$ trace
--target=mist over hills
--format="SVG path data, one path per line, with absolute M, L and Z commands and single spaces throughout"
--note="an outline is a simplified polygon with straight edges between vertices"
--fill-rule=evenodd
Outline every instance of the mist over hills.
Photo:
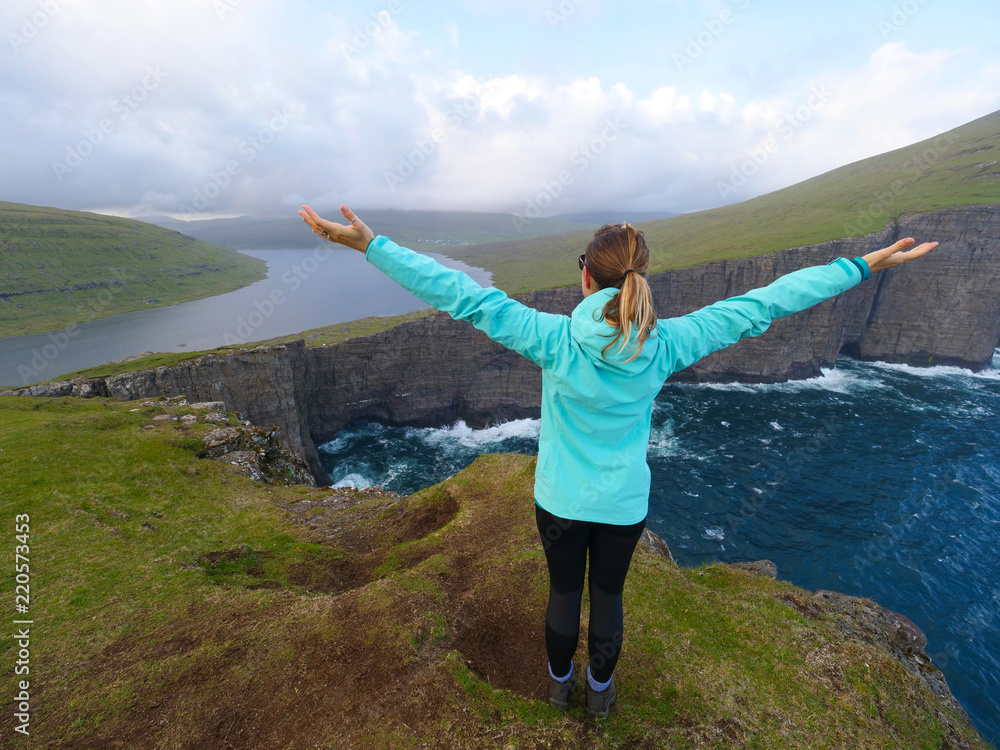
M 927 140 L 845 166 L 791 186 L 741 203 L 669 218 L 669 213 L 603 210 L 532 219 L 503 213 L 355 209 L 374 231 L 416 248 L 441 250 L 453 258 L 492 272 L 495 285 L 510 293 L 571 285 L 578 281 L 575 259 L 599 224 L 626 220 L 641 225 L 652 253 L 650 273 L 716 260 L 755 256 L 772 251 L 877 232 L 901 216 L 969 205 L 1000 203 L 1000 111 Z M 223 293 L 263 278 L 264 263 L 228 249 L 271 249 L 313 247 L 317 240 L 291 209 L 289 218 L 239 218 L 186 222 L 163 216 L 150 216 L 143 221 L 0 201 L 0 336 L 59 329 L 81 320 Z M 733 169 L 751 181 L 754 170 L 750 161 Z
M 813 178 L 744 202 L 658 221 L 645 222 L 641 225 L 652 254 L 650 273 L 695 265 L 701 262 L 760 255 L 767 252 L 877 232 L 904 214 L 915 214 L 962 206 L 1000 203 L 1000 112 L 995 112 L 960 127 L 903 148 L 849 164 Z M 471 247 L 447 248 L 448 256 L 491 271 L 495 284 L 511 294 L 578 283 L 578 270 L 573 259 L 585 245 L 591 233 L 585 230 L 561 235 Z M 753 180 L 753 168 L 746 163 L 738 167 L 750 174 L 744 179 Z
M 667 218 L 675 214 L 668 212 L 636 212 L 604 210 L 531 219 L 503 213 L 446 211 L 407 211 L 383 209 L 367 209 L 351 206 L 377 234 L 389 236 L 398 242 L 413 244 L 423 242 L 447 245 L 479 244 L 563 233 L 584 229 L 593 229 L 605 223 L 627 220 L 633 222 Z M 297 215 L 297 209 L 289 209 L 289 217 L 249 217 L 187 221 L 161 215 L 144 216 L 141 220 L 190 235 L 204 241 L 240 249 L 284 249 L 313 247 L 317 240 Z M 332 220 L 342 220 L 336 208 L 320 212 Z

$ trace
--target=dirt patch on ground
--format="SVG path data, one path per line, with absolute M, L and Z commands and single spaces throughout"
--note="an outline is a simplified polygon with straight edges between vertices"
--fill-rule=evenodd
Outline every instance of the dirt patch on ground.
M 414 504 L 396 499 L 350 508 L 309 519 L 310 528 L 321 542 L 344 550 L 344 555 L 336 559 L 311 560 L 291 565 L 288 570 L 290 583 L 316 593 L 339 593 L 363 586 L 379 577 L 378 570 L 391 554 L 395 554 L 395 564 L 391 566 L 392 572 L 413 567 L 439 551 L 442 545 L 433 543 L 407 547 L 395 552 L 392 547 L 421 540 L 446 526 L 459 511 L 459 501 L 449 493 Z
M 544 566 L 529 561 L 510 573 L 509 586 L 500 589 L 479 585 L 466 592 L 458 604 L 455 616 L 455 645 L 465 658 L 470 668 L 493 686 L 508 689 L 526 697 L 547 701 L 548 684 L 544 668 L 547 662 L 544 640 L 544 611 L 523 595 L 523 583 L 528 576 L 544 574 Z
M 523 697 L 545 701 L 544 602 L 536 595 L 545 570 L 533 530 L 529 496 L 523 498 L 513 526 L 509 499 L 502 505 L 472 488 L 457 494 L 449 487 L 414 500 L 374 497 L 353 506 L 329 509 L 332 503 L 296 504 L 314 539 L 322 541 L 340 556 L 297 563 L 286 568 L 294 590 L 258 593 L 276 597 L 268 606 L 240 607 L 242 587 L 223 587 L 219 594 L 232 602 L 232 609 L 216 609 L 209 621 L 196 603 L 154 630 L 133 633 L 110 644 L 87 665 L 88 680 L 130 680 L 156 662 L 165 666 L 129 704 L 117 707 L 106 724 L 84 740 L 61 742 L 63 748 L 177 747 L 204 750 L 239 750 L 244 748 L 369 747 L 373 736 L 385 738 L 431 734 L 430 746 L 451 747 L 453 738 L 434 729 L 450 722 L 468 724 L 462 688 L 452 673 L 455 658 L 492 686 L 506 688 Z M 240 547 L 208 552 L 198 559 L 207 572 L 233 569 L 250 574 L 261 570 L 261 551 Z M 464 746 L 489 746 L 491 738 L 481 737 Z M 431 567 L 417 567 L 434 555 Z
M 396 544 L 420 539 L 439 529 L 443 528 L 455 515 L 459 509 L 459 504 L 455 497 L 450 494 L 442 500 L 438 502 L 423 504 L 411 512 L 407 513 L 396 535 Z
M 209 573 L 223 573 L 235 570 L 239 570 L 253 577 L 260 577 L 264 575 L 263 560 L 276 557 L 274 552 L 263 550 L 255 550 L 244 546 L 228 549 L 208 552 L 200 555 L 200 561 Z
M 343 559 L 323 561 L 308 561 L 291 565 L 288 570 L 289 580 L 293 585 L 300 586 L 311 592 L 324 593 L 334 593 L 346 591 L 362 586 L 372 580 L 375 566 L 367 559 L 348 557 Z

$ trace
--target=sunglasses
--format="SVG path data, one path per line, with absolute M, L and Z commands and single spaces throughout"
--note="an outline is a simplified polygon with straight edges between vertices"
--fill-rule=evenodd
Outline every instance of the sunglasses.
M 585 258 L 586 258 L 585 254 L 581 254 L 578 259 L 579 269 L 582 270 L 585 266 Z

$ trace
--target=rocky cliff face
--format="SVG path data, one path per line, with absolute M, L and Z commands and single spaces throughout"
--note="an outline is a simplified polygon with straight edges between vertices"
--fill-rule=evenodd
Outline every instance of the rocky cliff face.
M 796 315 L 777 320 L 762 337 L 746 339 L 674 375 L 671 380 L 769 382 L 818 375 L 821 367 L 831 367 L 841 351 L 857 358 L 923 365 L 952 364 L 977 369 L 988 366 L 1000 335 L 1000 206 L 975 206 L 902 217 L 877 234 L 655 274 L 649 277 L 660 318 L 682 315 L 716 301 L 760 287 L 797 268 L 865 254 L 907 236 L 942 244 L 917 262 L 880 273 L 847 292 Z M 310 468 L 321 481 L 326 480 L 315 449 L 353 419 L 370 419 L 390 424 L 437 425 L 463 419 L 473 426 L 540 414 L 541 374 L 536 365 L 490 341 L 471 326 L 439 313 L 374 334 L 319 348 L 305 348 L 303 342 L 209 355 L 184 363 L 81 383 L 43 387 L 54 395 L 106 395 L 127 399 L 183 394 L 195 400 L 224 401 L 230 410 L 239 410 L 257 425 L 280 425 L 283 445 L 306 457 Z M 521 294 L 519 300 L 542 311 L 569 314 L 582 297 L 578 287 Z

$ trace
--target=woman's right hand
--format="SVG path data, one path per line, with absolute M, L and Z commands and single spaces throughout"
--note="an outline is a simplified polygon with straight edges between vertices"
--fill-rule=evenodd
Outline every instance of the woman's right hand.
M 341 244 L 364 253 L 374 234 L 370 228 L 356 216 L 350 208 L 343 204 L 340 208 L 342 215 L 351 223 L 347 226 L 326 220 L 321 217 L 310 207 L 306 205 L 298 212 L 304 222 L 312 228 L 313 232 L 324 239 Z
M 869 266 L 872 273 L 894 266 L 921 256 L 928 252 L 939 244 L 938 242 L 925 243 L 911 250 L 903 251 L 916 241 L 912 238 L 905 238 L 888 247 L 868 254 L 862 258 Z

